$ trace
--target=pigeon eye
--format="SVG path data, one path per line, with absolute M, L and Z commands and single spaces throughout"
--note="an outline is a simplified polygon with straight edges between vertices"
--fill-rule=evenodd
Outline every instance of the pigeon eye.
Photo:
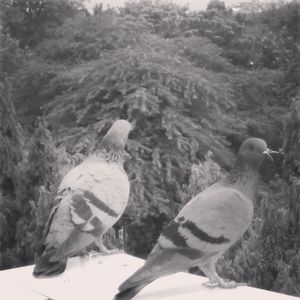
M 253 144 L 251 144 L 250 143 L 249 148 L 251 151 L 255 149 L 254 148 Z

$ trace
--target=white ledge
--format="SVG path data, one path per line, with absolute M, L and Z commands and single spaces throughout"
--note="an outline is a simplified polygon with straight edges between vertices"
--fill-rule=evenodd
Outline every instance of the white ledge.
M 129 276 L 143 264 L 143 260 L 126 254 L 115 254 L 107 256 L 97 256 L 93 258 L 75 258 L 69 259 L 68 265 L 66 271 L 61 275 L 50 278 L 41 278 L 37 279 L 32 276 L 33 266 L 29 266 L 2 271 L 0 273 L 0 299 L 11 300 L 44 300 L 48 299 L 59 300 L 112 300 L 117 291 L 118 286 Z M 182 272 L 159 279 L 155 281 L 141 291 L 134 299 L 139 300 L 153 300 L 157 299 L 170 300 L 190 300 L 199 299 L 222 300 L 260 299 L 269 300 L 290 300 L 299 298 L 289 296 L 264 290 L 247 287 L 239 287 L 235 289 L 226 290 L 217 288 L 212 290 L 201 285 L 207 280 L 207 278 Z

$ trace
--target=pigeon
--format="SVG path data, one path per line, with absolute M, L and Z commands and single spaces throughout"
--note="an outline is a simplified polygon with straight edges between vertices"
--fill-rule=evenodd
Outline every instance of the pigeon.
M 41 249 L 37 256 L 36 262 L 33 274 L 35 277 L 44 276 L 56 275 L 61 273 L 65 270 L 68 257 L 76 254 L 95 241 L 101 252 L 108 253 L 108 251 L 102 243 L 102 235 L 115 224 L 121 216 L 128 202 L 130 185 L 128 178 L 123 168 L 123 165 L 126 154 L 125 147 L 132 125 L 125 120 L 118 120 L 111 127 L 100 143 L 98 150 L 79 165 L 69 171 L 62 181 L 59 186 L 57 195 L 47 223 L 44 237 Z
M 232 288 L 240 285 L 232 281 L 227 281 L 218 276 L 215 266 L 216 262 L 225 251 L 242 237 L 252 220 L 257 182 L 259 177 L 258 170 L 265 156 L 273 160 L 271 154 L 279 152 L 268 149 L 265 141 L 258 138 L 248 138 L 242 144 L 238 153 L 235 165 L 228 175 L 195 196 L 185 205 L 175 218 L 168 224 L 159 237 L 157 242 L 147 258 L 144 265 L 139 269 L 123 283 L 119 286 L 119 293 L 115 296 L 114 300 L 124 300 L 131 299 L 147 285 L 158 278 L 187 270 L 192 267 L 198 266 L 209 279 L 205 286 L 212 287 Z

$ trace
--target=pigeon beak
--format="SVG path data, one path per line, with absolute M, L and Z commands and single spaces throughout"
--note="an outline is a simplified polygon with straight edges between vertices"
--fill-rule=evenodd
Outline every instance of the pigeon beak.
M 130 128 L 128 133 L 128 137 L 129 139 L 133 137 L 132 136 L 135 134 L 133 132 L 136 126 L 137 121 L 135 120 L 129 122 L 130 124 Z
M 268 149 L 264 151 L 263 154 L 267 155 L 268 158 L 273 162 L 274 162 L 274 160 L 272 156 L 270 155 L 273 154 L 283 154 L 282 152 L 274 151 L 268 148 L 266 148 Z
M 134 120 L 130 122 L 131 126 L 131 131 L 135 129 L 137 121 L 135 120 Z

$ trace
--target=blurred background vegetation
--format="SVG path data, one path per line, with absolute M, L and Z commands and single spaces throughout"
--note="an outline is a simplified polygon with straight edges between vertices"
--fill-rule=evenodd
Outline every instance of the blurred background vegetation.
M 298 1 L 263 3 L 250 1 L 232 9 L 220 1 L 214 0 L 209 3 L 206 11 L 190 11 L 188 7 L 162 1 L 128 1 L 123 8 L 104 8 L 100 4 L 90 14 L 80 0 L 2 0 L 0 6 L 0 247 L 0 269 L 32 264 L 58 184 L 67 171 L 96 149 L 101 138 L 115 119 L 124 118 L 137 123 L 127 146 L 129 157 L 125 166 L 131 182 L 130 202 L 123 217 L 115 227 L 117 234 L 123 230 L 124 241 L 115 240 L 115 244 L 124 243 L 125 251 L 143 258 L 149 253 L 163 227 L 192 196 L 214 182 L 230 169 L 241 141 L 250 136 L 263 137 L 272 149 L 282 148 L 286 154 L 284 159 L 277 157 L 274 164 L 264 162 L 253 224 L 241 241 L 222 258 L 218 264 L 219 272 L 228 278 L 245 282 L 252 286 L 300 296 L 300 89 L 299 43 L 300 33 L 300 5 Z

